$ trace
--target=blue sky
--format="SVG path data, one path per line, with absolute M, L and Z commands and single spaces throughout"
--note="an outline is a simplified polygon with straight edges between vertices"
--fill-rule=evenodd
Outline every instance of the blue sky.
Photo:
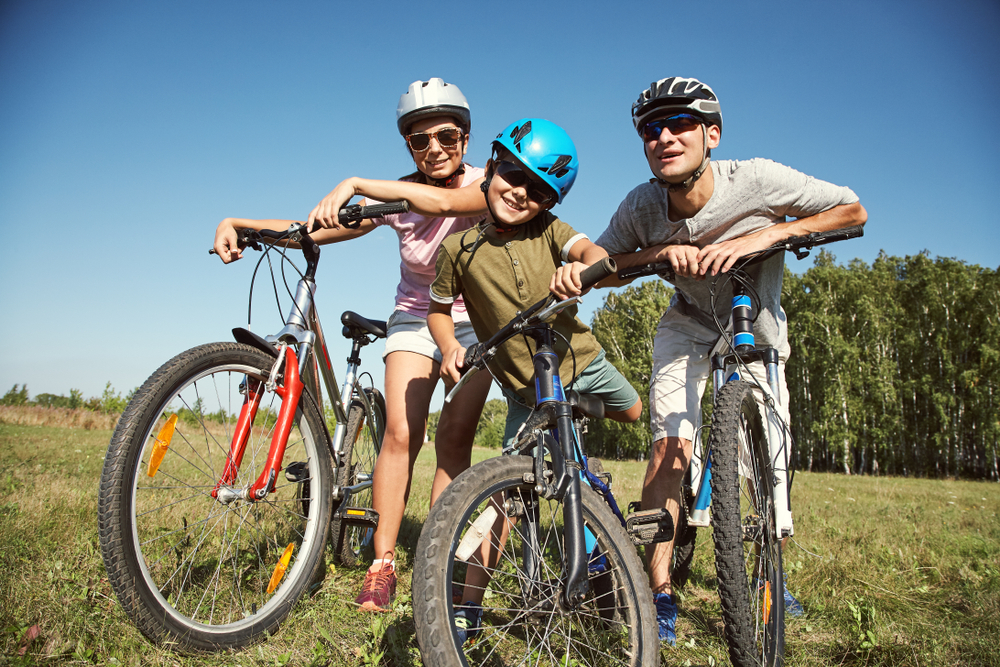
M 556 213 L 595 239 L 627 191 L 650 177 L 629 118 L 630 104 L 650 82 L 669 75 L 693 76 L 712 85 L 721 100 L 726 125 L 716 159 L 767 157 L 855 190 L 870 213 L 866 237 L 833 248 L 840 261 L 928 252 L 994 268 L 1000 263 L 996 191 L 999 178 L 997 110 L 1000 106 L 1000 6 L 995 1 L 638 3 L 152 2 L 9 0 L 0 3 L 0 341 L 0 392 L 24 382 L 32 392 L 99 394 L 108 380 L 122 392 L 138 385 L 166 359 L 199 343 L 230 339 L 230 328 L 245 324 L 252 259 L 228 267 L 207 254 L 217 223 L 226 216 L 301 218 L 340 180 L 351 175 L 394 179 L 413 169 L 393 121 L 397 99 L 411 81 L 437 76 L 460 86 L 473 108 L 472 164 L 484 164 L 493 135 L 524 115 L 548 118 L 564 126 L 577 143 L 582 168 L 573 191 Z M 398 275 L 397 240 L 389 230 L 379 230 L 362 239 L 323 250 L 318 304 L 329 334 L 345 308 L 383 319 L 391 312 Z M 255 306 L 254 330 L 276 330 L 274 302 L 262 297 Z M 382 362 L 369 352 L 364 367 L 381 380 Z M 602 298 L 591 294 L 584 308 L 586 320 Z M 335 362 L 348 352 L 338 341 Z

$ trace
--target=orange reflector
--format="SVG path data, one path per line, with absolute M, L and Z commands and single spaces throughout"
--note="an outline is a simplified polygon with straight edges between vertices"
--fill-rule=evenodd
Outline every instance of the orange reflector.
M 177 414 L 173 414 L 167 421 L 156 436 L 149 462 L 147 473 L 150 478 L 154 477 L 169 446 L 174 433 L 177 420 Z
M 276 566 L 268 585 L 267 592 L 269 594 L 275 590 L 283 577 L 286 571 L 294 549 L 294 543 L 289 543 Z
M 772 602 L 771 595 L 771 584 L 769 581 L 765 583 L 764 589 L 763 612 L 763 620 L 765 624 L 770 620 L 771 606 Z
M 365 516 L 365 512 L 362 510 L 347 509 L 346 514 L 350 515 L 359 516 Z

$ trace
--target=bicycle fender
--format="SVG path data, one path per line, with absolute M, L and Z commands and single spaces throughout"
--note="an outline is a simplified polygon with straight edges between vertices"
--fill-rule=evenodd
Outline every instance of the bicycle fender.
M 278 357 L 278 350 L 264 339 L 260 336 L 244 328 L 233 328 L 232 332 L 236 342 L 248 345 L 257 349 L 276 358 Z

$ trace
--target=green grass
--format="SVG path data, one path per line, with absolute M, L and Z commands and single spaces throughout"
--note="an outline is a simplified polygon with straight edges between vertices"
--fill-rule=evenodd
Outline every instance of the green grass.
M 397 551 L 402 574 L 394 613 L 381 616 L 359 615 L 352 603 L 363 578 L 363 569 L 329 568 L 322 588 L 299 604 L 276 637 L 245 650 L 213 656 L 181 656 L 150 645 L 121 612 L 104 574 L 96 528 L 97 487 L 109 431 L 0 424 L 0 664 L 245 665 L 419 665 L 409 594 L 409 571 L 427 500 L 433 457 L 431 447 L 419 458 L 414 488 Z M 793 493 L 798 542 L 787 547 L 785 561 L 791 588 L 806 607 L 807 617 L 788 622 L 788 665 L 1000 665 L 1000 488 L 996 484 L 798 473 Z M 727 665 L 709 529 L 700 532 L 692 579 L 682 594 L 677 648 L 663 653 L 663 665 Z M 645 464 L 631 462 L 607 462 L 620 503 L 637 498 Z M 494 455 L 494 451 L 476 450 L 476 461 Z M 39 636 L 28 642 L 26 633 L 35 625 Z

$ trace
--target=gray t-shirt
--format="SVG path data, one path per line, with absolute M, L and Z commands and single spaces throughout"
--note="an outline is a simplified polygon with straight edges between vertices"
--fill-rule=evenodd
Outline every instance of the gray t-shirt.
M 808 217 L 839 205 L 859 202 L 858 197 L 850 189 L 819 180 L 767 159 L 758 158 L 745 161 L 712 161 L 710 165 L 714 175 L 714 191 L 706 205 L 692 218 L 671 221 L 668 217 L 668 192 L 657 183 L 646 183 L 632 190 L 618 208 L 608 227 L 595 242 L 613 255 L 628 253 L 655 245 L 682 244 L 701 247 L 744 235 L 792 218 Z M 787 359 L 788 351 L 786 318 L 780 304 L 784 257 L 781 253 L 746 270 L 754 281 L 762 309 L 755 326 L 758 347 L 768 346 L 777 348 L 782 359 Z M 710 289 L 713 279 L 711 275 L 702 281 L 680 277 L 675 282 L 676 292 L 670 307 L 714 330 L 715 326 L 711 313 Z M 719 320 L 725 325 L 730 317 L 732 291 L 729 285 L 717 294 L 716 307 Z

